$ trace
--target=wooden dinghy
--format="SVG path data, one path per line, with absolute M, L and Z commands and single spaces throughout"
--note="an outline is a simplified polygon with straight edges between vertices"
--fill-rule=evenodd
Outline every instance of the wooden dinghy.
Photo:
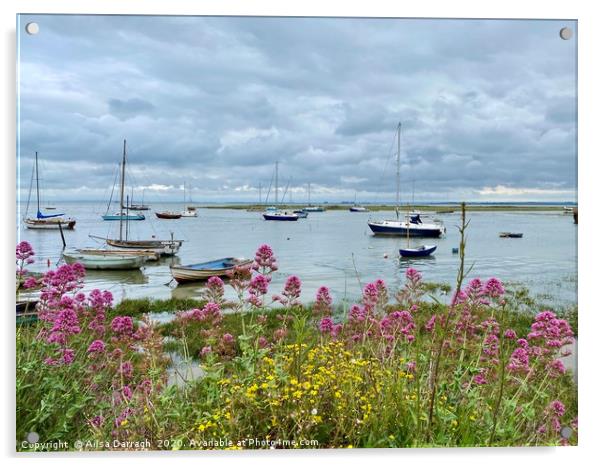
M 142 255 L 120 254 L 111 253 L 103 254 L 99 251 L 92 254 L 86 254 L 78 251 L 72 252 L 64 252 L 63 257 L 68 264 L 81 263 L 86 269 L 93 270 L 129 270 L 138 269 L 147 261 L 146 257 Z
M 171 265 L 170 270 L 173 277 L 178 283 L 182 283 L 205 280 L 213 276 L 225 276 L 237 266 L 246 266 L 251 264 L 253 260 L 241 258 L 226 257 L 207 262 L 195 264 L 183 265 Z
M 94 249 L 90 248 L 84 248 L 80 249 L 77 249 L 77 252 L 88 255 L 102 255 L 106 256 L 110 255 L 123 256 L 140 256 L 145 257 L 147 261 L 156 261 L 160 259 L 161 253 L 157 251 L 150 249 L 142 249 L 120 250 Z

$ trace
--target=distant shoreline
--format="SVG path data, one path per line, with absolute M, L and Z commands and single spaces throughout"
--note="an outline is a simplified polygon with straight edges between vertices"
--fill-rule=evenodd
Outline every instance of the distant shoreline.
M 495 212 L 512 211 L 541 211 L 564 212 L 564 205 L 531 205 L 499 204 L 491 205 L 483 204 L 467 205 L 467 211 L 491 211 Z M 265 209 L 267 205 L 251 204 L 225 204 L 207 205 L 198 204 L 197 208 L 218 209 L 246 210 L 261 211 Z M 460 204 L 429 205 L 417 205 L 409 207 L 413 210 L 429 212 L 451 213 L 460 211 Z M 395 206 L 390 204 L 363 204 L 370 211 L 391 211 L 395 210 Z M 320 204 L 326 211 L 331 210 L 348 210 L 353 204 Z M 287 210 L 292 210 L 301 209 L 306 206 L 295 204 L 281 204 L 279 208 Z M 400 211 L 404 211 L 409 208 L 406 206 L 401 206 Z M 572 208 L 577 206 L 569 205 Z

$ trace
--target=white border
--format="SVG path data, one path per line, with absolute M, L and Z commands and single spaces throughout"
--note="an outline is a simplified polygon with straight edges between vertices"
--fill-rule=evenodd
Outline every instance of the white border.
M 602 80 L 599 60 L 602 35 L 594 1 L 542 1 L 508 0 L 495 2 L 464 0 L 444 1 L 424 0 L 411 2 L 357 1 L 294 0 L 289 1 L 245 0 L 198 1 L 186 0 L 127 0 L 79 1 L 5 0 L 0 3 L 2 35 L 2 81 L 3 107 L 0 113 L 2 136 L 3 213 L 7 220 L 2 230 L 3 256 L 2 282 L 4 338 L 2 349 L 5 374 L 2 392 L 6 416 L 1 424 L 3 456 L 11 456 L 10 462 L 30 462 L 22 456 L 14 458 L 14 332 L 12 310 L 12 263 L 16 236 L 13 221 L 15 217 L 15 59 L 15 13 L 188 14 L 318 16 L 464 17 L 497 18 L 550 18 L 579 19 L 579 203 L 581 222 L 579 226 L 579 243 L 580 375 L 580 446 L 575 448 L 458 449 L 420 450 L 369 450 L 314 452 L 290 452 L 199 453 L 171 456 L 156 454 L 91 454 L 84 456 L 88 463 L 106 462 L 107 456 L 122 461 L 157 464 L 166 458 L 177 463 L 211 463 L 231 460 L 254 464 L 305 464 L 313 459 L 359 464 L 364 464 L 376 457 L 388 463 L 415 462 L 421 464 L 503 464 L 526 461 L 551 464 L 588 462 L 596 453 L 600 428 L 600 349 L 601 309 L 596 300 L 600 291 L 598 264 L 602 263 L 600 251 L 601 214 L 597 210 L 600 193 L 600 152 L 602 103 L 600 92 Z M 73 455 L 47 455 L 42 459 L 47 465 L 83 460 Z

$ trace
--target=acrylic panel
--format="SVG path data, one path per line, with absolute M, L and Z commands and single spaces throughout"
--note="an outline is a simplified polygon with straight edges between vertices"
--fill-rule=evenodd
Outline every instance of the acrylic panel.
M 17 16 L 17 101 L 16 438 L 18 451 L 61 451 L 532 446 L 577 445 L 577 20 L 47 15 Z

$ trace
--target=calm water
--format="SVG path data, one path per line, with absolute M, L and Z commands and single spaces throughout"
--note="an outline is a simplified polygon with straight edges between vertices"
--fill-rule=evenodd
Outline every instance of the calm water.
M 391 218 L 393 212 L 351 213 L 347 211 L 329 211 L 322 213 L 310 213 L 308 218 L 293 222 L 265 222 L 259 212 L 221 209 L 198 209 L 199 217 L 174 220 L 155 219 L 154 210 L 181 210 L 184 206 L 173 204 L 152 204 L 153 210 L 144 212 L 148 220 L 130 223 L 130 238 L 146 239 L 153 235 L 167 239 L 172 231 L 175 237 L 186 240 L 177 257 L 149 263 L 140 271 L 87 273 L 86 289 L 100 288 L 110 290 L 118 301 L 126 297 L 182 298 L 198 296 L 202 285 L 166 285 L 171 279 L 169 264 L 173 261 L 184 264 L 201 262 L 226 256 L 253 257 L 255 249 L 262 243 L 270 244 L 277 255 L 280 269 L 275 275 L 271 292 L 279 291 L 288 274 L 297 274 L 303 282 L 303 300 L 311 301 L 319 285 L 330 286 L 335 300 L 354 299 L 360 292 L 360 285 L 381 277 L 391 287 L 402 285 L 405 269 L 411 265 L 421 271 L 427 281 L 454 283 L 459 259 L 452 251 L 459 243 L 459 213 L 438 215 L 447 227 L 447 235 L 440 239 L 411 239 L 411 245 L 438 244 L 433 258 L 417 260 L 398 259 L 398 248 L 406 244 L 405 238 L 373 237 L 367 225 L 368 218 Z M 554 305 L 568 305 L 576 303 L 577 273 L 577 227 L 573 224 L 571 216 L 560 213 L 469 212 L 470 224 L 468 231 L 467 263 L 474 265 L 469 277 L 498 277 L 506 282 L 521 283 L 529 287 L 533 295 Z M 98 203 L 56 203 L 57 210 L 76 218 L 76 230 L 64 232 L 69 247 L 98 247 L 102 244 L 87 235 L 116 236 L 120 222 L 106 222 L 99 218 L 105 207 Z M 38 254 L 32 270 L 45 271 L 49 262 L 53 267 L 59 260 L 62 247 L 59 232 L 28 230 L 22 227 L 17 231 L 18 239 L 29 240 Z M 498 237 L 499 231 L 516 231 L 524 233 L 523 239 L 503 239 Z

